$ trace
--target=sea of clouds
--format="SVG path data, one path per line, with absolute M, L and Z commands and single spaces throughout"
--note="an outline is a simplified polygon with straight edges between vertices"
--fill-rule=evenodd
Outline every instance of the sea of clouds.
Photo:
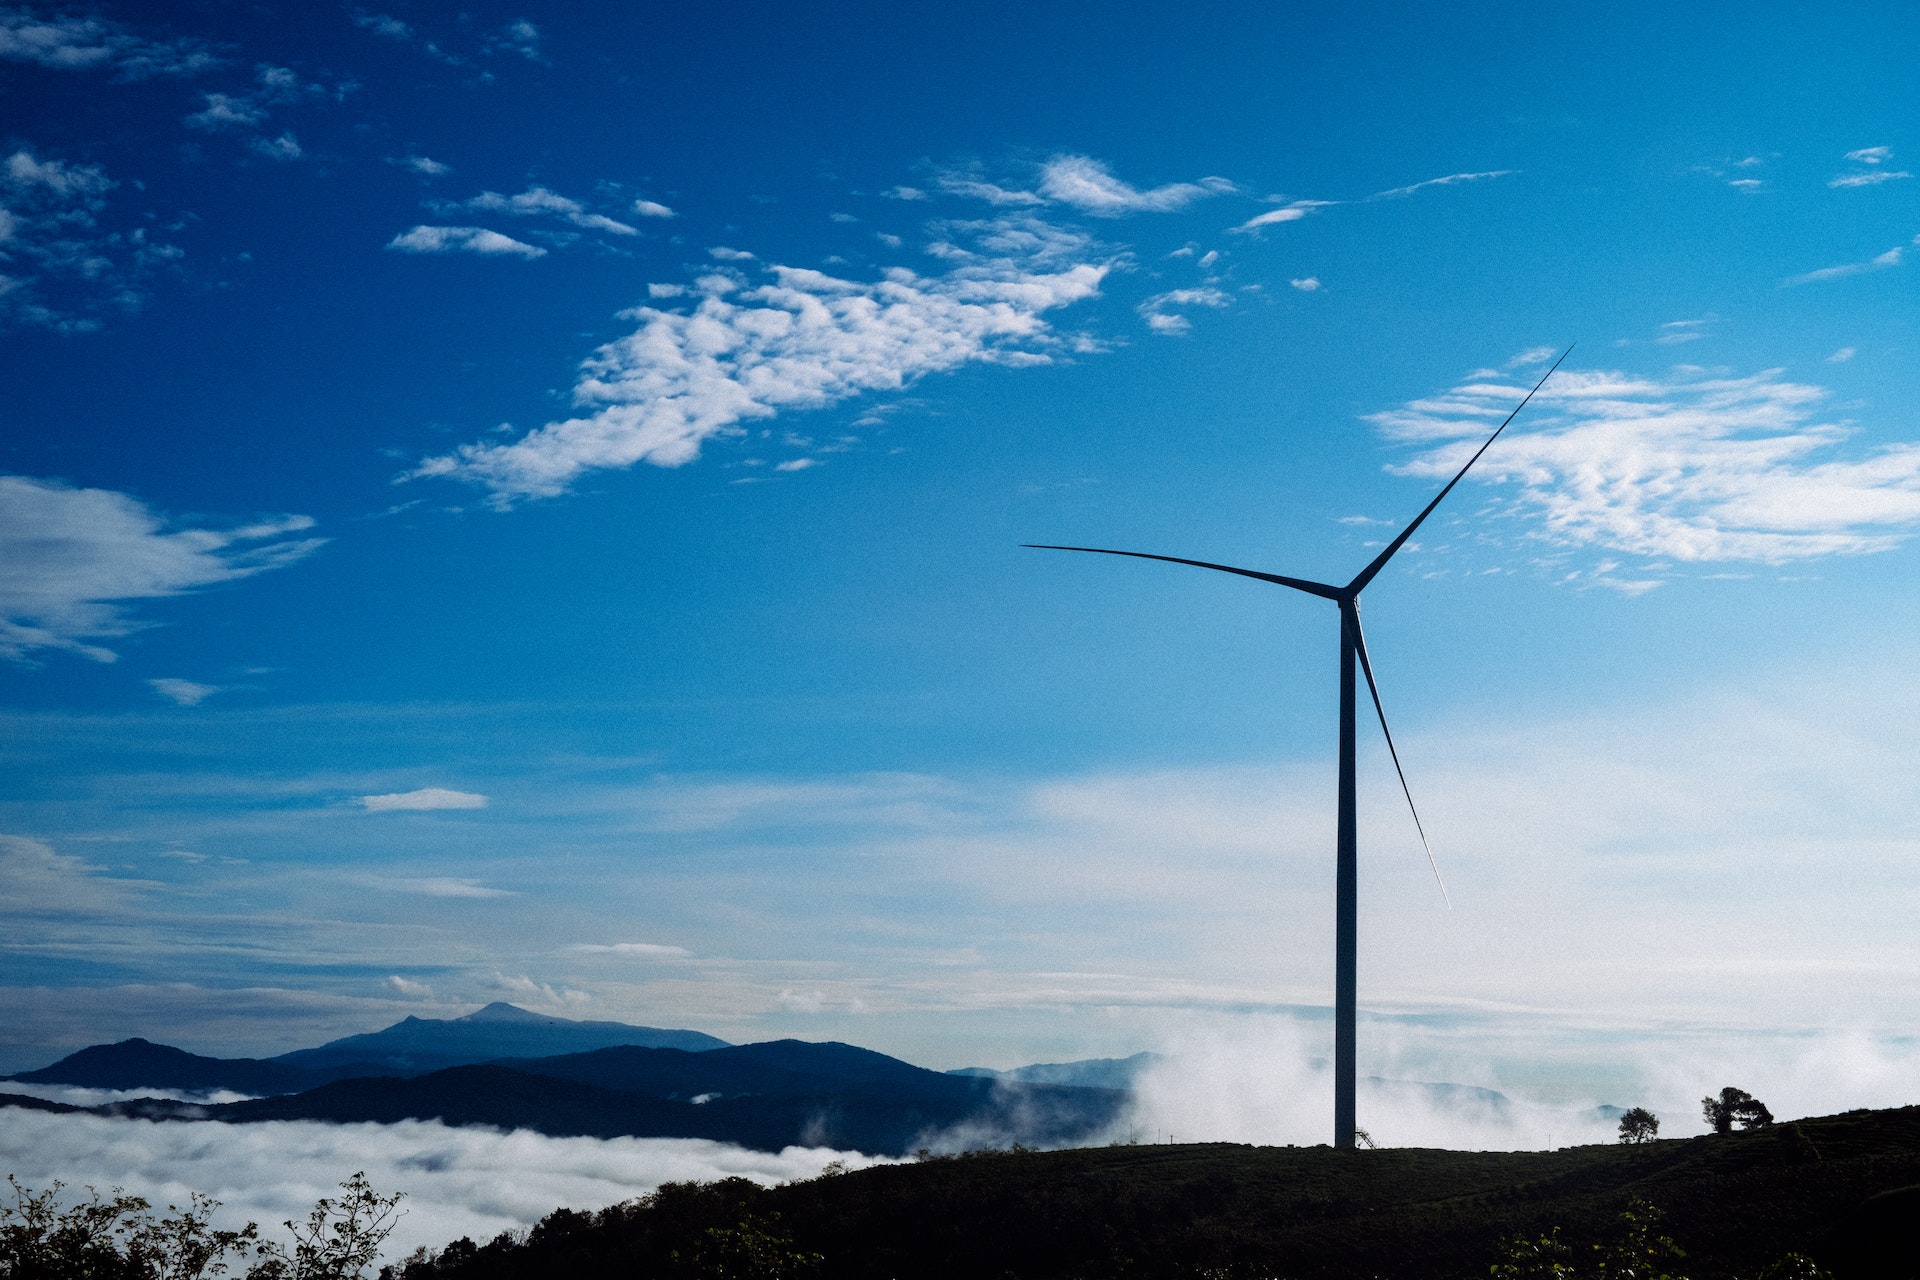
M 857 1168 L 884 1162 L 856 1153 L 793 1146 L 775 1155 L 702 1139 L 564 1138 L 416 1120 L 390 1124 L 166 1122 L 9 1109 L 0 1112 L 0 1167 L 36 1189 L 57 1179 L 71 1187 L 122 1188 L 160 1205 L 183 1205 L 196 1190 L 222 1202 L 216 1219 L 225 1226 L 256 1220 L 271 1237 L 287 1219 L 303 1219 L 314 1203 L 356 1172 L 364 1171 L 377 1191 L 405 1193 L 405 1211 L 382 1256 L 390 1260 L 465 1236 L 481 1241 L 530 1226 L 559 1206 L 588 1211 L 645 1195 L 663 1183 L 741 1177 L 769 1185 L 817 1176 L 833 1160 Z
M 1763 1034 L 1715 1028 L 1669 1029 L 1659 1037 L 1589 1028 L 1577 1056 L 1591 1061 L 1611 1051 L 1619 1061 L 1603 1096 L 1506 1078 L 1532 1059 L 1540 1078 L 1558 1073 L 1537 1068 L 1564 1048 L 1549 1041 L 1510 1043 L 1504 1063 L 1488 1053 L 1502 1037 L 1483 1026 L 1456 1033 L 1362 1021 L 1362 1072 L 1356 1107 L 1358 1123 L 1379 1146 L 1491 1150 L 1543 1149 L 1618 1140 L 1616 1110 L 1645 1105 L 1660 1118 L 1663 1139 L 1706 1133 L 1700 1100 L 1729 1084 L 1755 1093 L 1782 1121 L 1867 1107 L 1899 1107 L 1920 1101 L 1920 1039 L 1857 1028 Z M 1328 1023 L 1251 1014 L 1240 1018 L 1197 1017 L 1170 1029 L 1163 1058 L 1136 1081 L 1128 1135 L 1132 1140 L 1310 1145 L 1330 1141 L 1333 1096 Z
M 776 1155 L 705 1140 L 564 1138 L 421 1121 L 381 1124 L 171 1122 L 0 1109 L 0 1167 L 29 1186 L 120 1187 L 162 1205 L 183 1203 L 194 1190 L 219 1199 L 223 1224 L 256 1221 L 272 1232 L 361 1170 L 379 1190 L 404 1192 L 406 1212 L 385 1253 L 389 1259 L 466 1236 L 481 1241 L 528 1227 L 559 1206 L 587 1211 L 643 1196 L 665 1182 L 743 1177 L 768 1185 L 815 1177 L 832 1161 L 858 1169 L 890 1161 L 832 1149 L 790 1147 Z M 1457 1032 L 1363 1021 L 1359 1124 L 1379 1146 L 1488 1150 L 1539 1149 L 1616 1140 L 1615 1120 L 1600 1104 L 1650 1107 L 1662 1118 L 1662 1138 L 1701 1134 L 1700 1098 L 1728 1083 L 1751 1090 L 1782 1119 L 1912 1103 L 1920 1075 L 1920 1040 L 1854 1030 L 1759 1035 L 1715 1030 L 1620 1040 L 1621 1071 L 1602 1098 L 1515 1083 L 1496 1059 L 1469 1060 L 1488 1040 L 1485 1027 Z M 1161 1027 L 1163 1057 L 1137 1080 L 1132 1105 L 1119 1122 L 1088 1144 L 1223 1141 L 1269 1145 L 1326 1143 L 1331 1133 L 1330 1027 L 1322 1020 L 1252 1014 L 1236 1017 L 1199 1016 Z M 7 1083 L 4 1089 L 88 1106 L 123 1099 L 135 1093 Z M 1009 1144 L 1005 1129 L 961 1129 L 926 1138 L 937 1152 Z M 1509 1063 L 1551 1054 L 1551 1046 L 1516 1043 Z

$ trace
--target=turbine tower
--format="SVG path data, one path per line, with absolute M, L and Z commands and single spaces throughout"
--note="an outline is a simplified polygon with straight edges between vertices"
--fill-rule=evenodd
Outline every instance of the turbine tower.
M 1437 881 L 1439 872 L 1400 765 L 1370 663 L 1359 619 L 1359 596 L 1460 481 L 1572 351 L 1570 346 L 1431 502 L 1351 582 L 1340 586 L 1172 556 L 1097 548 L 1023 543 L 1030 548 L 1109 554 L 1169 562 L 1225 572 L 1276 584 L 1332 601 L 1340 613 L 1340 703 L 1336 875 L 1335 1108 L 1335 1147 L 1350 1149 L 1356 1144 L 1357 840 L 1355 766 L 1355 661 L 1364 677 L 1403 790 Z

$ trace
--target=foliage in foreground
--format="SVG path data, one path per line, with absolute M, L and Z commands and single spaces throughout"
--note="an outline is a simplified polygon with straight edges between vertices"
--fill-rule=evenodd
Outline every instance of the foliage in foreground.
M 1686 1252 L 1660 1230 L 1664 1214 L 1652 1203 L 1636 1197 L 1620 1215 L 1613 1237 L 1578 1251 L 1563 1239 L 1560 1226 L 1537 1236 L 1516 1235 L 1503 1244 L 1501 1260 L 1489 1269 L 1492 1280 L 1637 1280 L 1689 1280 L 1680 1268 Z M 1800 1252 L 1791 1252 L 1757 1274 L 1756 1280 L 1831 1280 L 1831 1274 Z
M 250 1222 L 238 1230 L 215 1229 L 210 1220 L 219 1202 L 194 1192 L 187 1207 L 167 1206 L 168 1216 L 157 1216 L 147 1199 L 114 1189 L 104 1196 L 89 1186 L 86 1199 L 61 1205 L 61 1182 L 36 1193 L 8 1175 L 13 1204 L 0 1203 L 0 1280 L 208 1280 L 232 1274 L 251 1280 L 361 1280 L 397 1221 L 399 1194 L 377 1194 L 361 1172 L 342 1183 L 339 1197 L 321 1197 L 304 1222 L 286 1221 L 293 1246 L 261 1239 L 258 1225 Z

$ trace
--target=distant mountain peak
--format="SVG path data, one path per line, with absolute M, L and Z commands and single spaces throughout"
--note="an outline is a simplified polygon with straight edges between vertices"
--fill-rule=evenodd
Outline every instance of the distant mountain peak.
M 562 1023 L 571 1021 L 537 1014 L 504 1001 L 494 1001 L 473 1012 L 453 1020 L 466 1023 L 485 1022 L 531 1024 L 545 1024 Z

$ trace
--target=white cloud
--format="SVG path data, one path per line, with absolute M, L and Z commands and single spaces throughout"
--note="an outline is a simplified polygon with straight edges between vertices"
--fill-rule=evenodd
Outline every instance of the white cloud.
M 540 983 L 524 975 L 509 975 L 496 972 L 491 983 L 493 989 L 511 993 L 515 996 L 557 1007 L 579 1006 L 593 1002 L 593 996 L 588 992 L 571 988 L 556 988 L 549 984 Z
M 856 1169 L 884 1162 L 853 1153 L 794 1147 L 773 1155 L 700 1139 L 552 1138 L 526 1131 L 447 1127 L 436 1121 L 340 1125 L 301 1121 L 232 1125 L 215 1122 L 170 1123 L 10 1110 L 0 1130 L 0 1164 L 34 1187 L 57 1179 L 72 1185 L 118 1186 L 161 1203 L 181 1203 L 186 1189 L 204 1191 L 223 1203 L 215 1222 L 229 1229 L 256 1220 L 269 1238 L 280 1237 L 283 1220 L 302 1220 L 315 1201 L 357 1171 L 364 1171 L 377 1190 L 405 1192 L 404 1210 L 382 1257 L 393 1262 L 421 1245 L 436 1248 L 462 1236 L 484 1242 L 504 1231 L 525 1229 L 559 1206 L 588 1211 L 643 1196 L 667 1181 L 709 1181 L 742 1176 L 765 1186 L 815 1176 L 832 1160 Z
M 652 200 L 638 199 L 632 204 L 632 212 L 640 216 L 654 218 L 671 218 L 676 216 L 674 210 L 663 204 Z
M 898 185 L 881 193 L 884 197 L 905 201 L 922 201 L 930 199 L 926 192 L 918 188 L 902 185 Z
M 143 300 L 137 287 L 148 274 L 177 262 L 183 252 L 152 237 L 145 227 L 112 232 L 101 229 L 98 222 L 107 209 L 106 194 L 117 185 L 100 166 L 41 159 L 25 147 L 12 152 L 0 166 L 0 297 L 0 325 L 11 320 L 73 333 L 100 329 L 102 312 L 135 312 Z
M 1790 286 L 1824 281 L 1884 270 L 1900 265 L 1904 256 L 1904 246 L 1897 246 L 1865 262 L 1844 264 L 1815 270 L 1787 279 L 1783 284 Z
M 775 470 L 782 472 L 793 472 L 813 468 L 823 464 L 819 459 L 808 457 L 785 460 L 776 465 Z
M 0 834 L 0 899 L 5 901 L 12 916 L 35 914 L 84 912 L 109 910 L 122 904 L 126 888 L 138 887 L 138 882 L 119 881 L 102 875 L 103 868 L 78 857 L 59 853 L 43 841 L 17 835 Z
M 400 975 L 391 975 L 385 981 L 385 985 L 401 998 L 415 999 L 432 998 L 433 992 L 431 985 L 408 979 Z
M 452 171 L 451 166 L 422 155 L 408 155 L 403 162 L 406 166 L 416 172 L 428 176 L 440 176 Z
M 750 252 L 726 246 L 715 246 L 708 250 L 709 255 L 717 260 L 727 262 L 747 262 L 756 260 L 756 255 Z
M 414 34 L 410 26 L 403 21 L 390 15 L 369 13 L 364 11 L 357 11 L 353 18 L 354 24 L 377 35 L 398 41 L 407 41 L 412 39 Z
M 289 516 L 229 530 L 185 529 L 165 533 L 163 521 L 132 497 L 108 490 L 73 488 L 20 476 L 0 476 L 0 656 L 19 659 L 39 649 L 63 650 L 110 662 L 116 654 L 90 641 L 127 635 L 140 626 L 126 614 L 123 602 L 168 597 L 285 566 L 314 551 L 325 540 L 285 538 L 314 525 L 307 517 Z
M 1242 233 L 1250 233 L 1265 227 L 1300 220 L 1317 208 L 1328 206 L 1339 202 L 1319 200 L 1295 200 L 1281 207 L 1256 216 L 1242 224 L 1229 230 Z
M 1183 334 L 1191 330 L 1191 323 L 1186 317 L 1169 312 L 1168 308 L 1186 306 L 1201 306 L 1220 308 L 1230 305 L 1230 297 L 1216 288 L 1202 287 L 1171 290 L 1146 299 L 1135 309 L 1154 332 L 1168 335 Z
M 1305 292 L 1319 291 L 1323 286 L 1321 282 L 1315 277 L 1292 278 L 1289 283 L 1292 288 Z
M 539 62 L 541 58 L 539 45 L 540 33 L 538 27 L 528 20 L 521 19 L 509 23 L 487 39 L 485 47 L 488 52 L 504 51 L 516 53 L 530 61 Z
M 252 150 L 271 159 L 287 161 L 299 159 L 303 156 L 304 151 L 292 133 L 287 131 L 274 138 L 255 138 L 249 144 Z
M 370 877 L 364 882 L 369 886 L 383 891 L 435 898 L 488 899 L 516 896 L 513 892 L 487 886 L 470 877 Z
M 1855 347 L 1847 346 L 1837 350 L 1824 359 L 1829 363 L 1843 363 L 1852 359 L 1857 353 Z
M 203 95 L 206 106 L 202 111 L 185 117 L 185 123 L 192 127 L 211 130 L 231 128 L 254 129 L 266 119 L 266 111 L 248 98 L 216 92 Z
M 1404 197 L 1429 187 L 1454 185 L 1508 176 L 1518 171 L 1510 170 L 1495 170 L 1497 171 L 1465 172 L 1452 174 L 1377 193 L 1370 199 L 1380 199 Z
M 640 307 L 627 315 L 640 323 L 634 333 L 600 348 L 586 363 L 573 397 L 586 415 L 546 425 L 509 444 L 477 443 L 423 463 L 414 475 L 445 475 L 487 486 L 500 506 L 522 498 L 557 496 L 585 471 L 646 463 L 675 467 L 694 460 L 705 440 L 738 432 L 740 423 L 795 409 L 820 408 L 872 390 L 899 390 L 924 376 L 974 362 L 1046 364 L 1053 338 L 1044 313 L 1097 295 L 1109 265 L 1089 260 L 1093 248 L 1085 238 L 1027 217 L 946 227 L 972 249 L 942 240 L 935 250 L 954 266 L 944 275 L 930 277 L 894 267 L 873 283 L 841 279 L 810 269 L 770 265 L 757 285 L 732 272 L 716 272 L 695 281 L 698 300 L 689 312 Z
M 362 796 L 358 798 L 365 809 L 373 812 L 396 811 L 421 811 L 487 808 L 488 796 L 436 787 L 429 787 L 401 793 Z
M 938 175 L 937 182 L 941 189 L 949 193 L 982 200 L 1001 206 L 1038 206 L 1047 203 L 1044 198 L 1031 191 L 1007 188 L 979 178 L 976 174 L 950 171 Z
M 58 161 L 41 161 L 28 151 L 20 149 L 7 158 L 3 179 L 9 187 L 18 190 L 42 189 L 59 196 L 84 196 L 101 194 L 115 185 L 99 166 L 70 166 Z
M 1165 212 L 1177 210 L 1197 199 L 1234 189 L 1233 184 L 1222 178 L 1206 178 L 1197 183 L 1175 183 L 1148 190 L 1139 190 L 1113 176 L 1105 164 L 1086 156 L 1060 155 L 1042 165 L 1039 192 L 1048 200 L 1069 205 L 1097 216 L 1115 216 L 1138 212 Z
M 1534 537 L 1567 547 L 1588 546 L 1681 563 L 1745 560 L 1775 564 L 1892 549 L 1920 519 L 1920 443 L 1896 443 L 1850 457 L 1832 456 L 1853 432 L 1844 425 L 1814 420 L 1824 390 L 1784 380 L 1777 370 L 1738 379 L 1683 367 L 1664 380 L 1613 372 L 1562 370 L 1534 397 L 1525 430 L 1504 436 L 1472 475 L 1483 484 L 1519 486 L 1514 511 L 1539 522 Z M 1432 478 L 1450 474 L 1525 391 L 1513 384 L 1487 378 L 1370 418 L 1392 437 L 1429 448 L 1404 471 Z
M 628 942 L 609 944 L 576 944 L 566 949 L 571 952 L 586 954 L 603 954 L 663 959 L 688 957 L 692 953 L 684 947 L 663 944 Z
M 155 75 L 190 75 L 219 66 L 219 60 L 201 42 L 189 40 L 155 41 L 137 36 L 119 24 L 101 18 L 70 16 L 41 17 L 24 8 L 0 9 L 0 60 L 32 63 L 65 70 L 114 69 L 126 80 Z
M 418 225 L 408 231 L 397 235 L 386 245 L 388 249 L 411 253 L 435 253 L 468 252 L 491 256 L 509 255 L 530 259 L 546 256 L 547 250 L 514 239 L 488 229 L 468 226 L 446 226 Z
M 1550 346 L 1535 346 L 1520 352 L 1506 362 L 1504 368 L 1510 371 L 1521 368 L 1542 364 L 1559 354 L 1558 349 Z
M 1877 166 L 1892 158 L 1893 152 L 1890 147 L 1878 146 L 1854 150 L 1847 153 L 1844 158 L 1850 161 Z
M 195 706 L 213 694 L 220 691 L 219 687 L 176 678 L 155 678 L 148 680 L 148 684 L 160 695 L 183 707 Z
M 1831 179 L 1827 185 L 1831 188 L 1851 188 L 1869 186 L 1912 177 L 1911 172 L 1877 169 L 1854 173 L 1838 175 Z
M 560 195 L 543 186 L 537 185 L 510 197 L 489 190 L 467 201 L 466 208 L 503 213 L 516 217 L 537 216 L 556 217 L 573 225 L 623 236 L 639 235 L 636 228 L 603 215 L 591 212 L 580 202 Z
M 1659 327 L 1660 333 L 1653 339 L 1658 345 L 1676 345 L 1703 339 L 1709 336 L 1708 327 L 1711 322 L 1710 318 L 1695 319 L 1664 322 Z

